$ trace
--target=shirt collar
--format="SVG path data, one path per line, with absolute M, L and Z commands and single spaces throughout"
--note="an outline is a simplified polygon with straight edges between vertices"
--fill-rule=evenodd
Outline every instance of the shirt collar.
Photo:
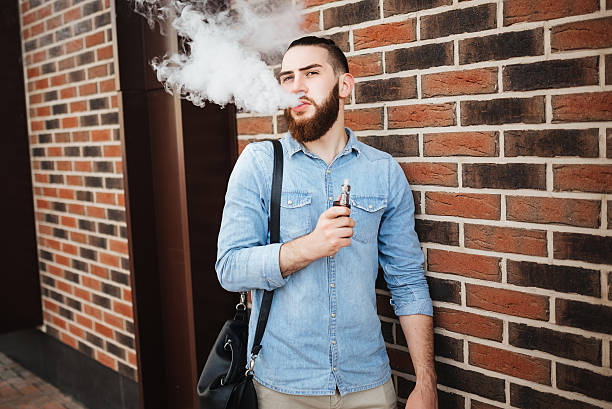
M 351 129 L 345 126 L 345 131 L 349 138 L 346 145 L 343 150 L 338 156 L 342 156 L 354 150 L 359 156 L 360 152 L 360 148 L 358 144 L 358 140 Z M 297 141 L 291 136 L 290 132 L 287 132 L 285 136 L 288 144 L 288 152 L 291 157 L 300 150 L 309 156 L 313 155 L 305 146 Z

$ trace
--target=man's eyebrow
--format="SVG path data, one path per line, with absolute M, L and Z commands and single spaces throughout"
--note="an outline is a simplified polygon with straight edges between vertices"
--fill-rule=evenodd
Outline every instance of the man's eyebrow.
M 320 64 L 317 64 L 315 63 L 299 69 L 299 71 L 303 71 L 308 70 L 312 68 L 319 67 L 324 67 Z M 281 77 L 288 74 L 292 73 L 292 71 L 283 71 L 278 74 L 278 77 Z

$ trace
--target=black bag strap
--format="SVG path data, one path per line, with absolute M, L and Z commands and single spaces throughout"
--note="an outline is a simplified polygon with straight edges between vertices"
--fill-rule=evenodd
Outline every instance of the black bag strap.
M 273 140 L 274 154 L 274 162 L 270 206 L 270 243 L 280 243 L 280 206 L 283 172 L 283 153 L 282 146 L 279 140 Z M 274 291 L 269 291 L 265 290 L 262 298 L 255 335 L 251 352 L 251 365 L 250 370 L 253 371 L 254 359 L 262 349 L 261 342 L 264 333 L 268 318 L 274 293 Z

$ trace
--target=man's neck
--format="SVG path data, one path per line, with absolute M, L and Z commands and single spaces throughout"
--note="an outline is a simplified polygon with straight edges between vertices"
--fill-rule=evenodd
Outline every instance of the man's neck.
M 345 147 L 348 141 L 348 136 L 345 131 L 344 126 L 344 120 L 343 115 L 339 115 L 336 121 L 328 131 L 320 138 L 315 141 L 304 143 L 307 149 L 321 158 L 329 165 L 330 165 L 339 152 Z

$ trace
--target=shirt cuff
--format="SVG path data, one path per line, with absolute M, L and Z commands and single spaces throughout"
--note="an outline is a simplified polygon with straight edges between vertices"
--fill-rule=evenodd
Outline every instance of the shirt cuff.
M 418 299 L 408 303 L 395 303 L 391 298 L 390 302 L 393 307 L 394 311 L 397 316 L 408 315 L 412 315 L 419 314 L 424 315 L 433 316 L 433 307 L 432 302 L 430 298 L 426 299 Z
M 263 275 L 270 288 L 274 289 L 285 285 L 286 281 L 283 277 L 280 271 L 279 257 L 280 249 L 283 243 L 274 243 L 263 247 L 264 251 L 262 255 L 263 259 Z

